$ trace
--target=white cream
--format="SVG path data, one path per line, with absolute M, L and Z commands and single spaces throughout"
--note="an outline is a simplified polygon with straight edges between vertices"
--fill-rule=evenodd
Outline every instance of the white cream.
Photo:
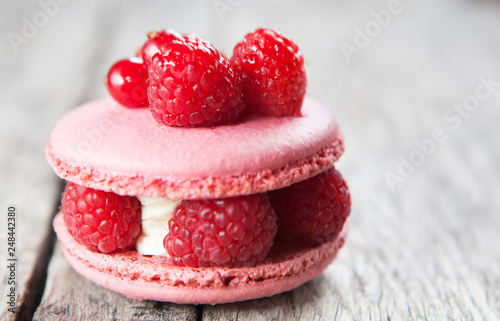
M 136 247 L 138 252 L 144 255 L 159 255 L 168 256 L 166 251 L 163 246 L 163 241 L 168 232 L 168 221 L 173 217 L 175 209 L 181 200 L 172 199 L 138 196 L 138 198 L 142 206 L 142 224 L 141 233 L 137 240 Z

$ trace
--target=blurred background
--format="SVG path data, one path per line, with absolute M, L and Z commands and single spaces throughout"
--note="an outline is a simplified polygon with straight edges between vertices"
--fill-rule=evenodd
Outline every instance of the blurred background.
M 19 205 L 19 245 L 24 251 L 21 280 L 27 279 L 38 255 L 28 244 L 44 235 L 58 201 L 61 185 L 44 160 L 43 150 L 53 125 L 68 110 L 84 102 L 107 95 L 103 80 L 112 62 L 133 55 L 142 44 L 148 31 L 172 28 L 181 33 L 196 32 L 230 57 L 234 45 L 248 33 L 260 27 L 276 28 L 294 40 L 305 56 L 308 81 L 307 93 L 329 106 L 338 118 L 346 139 L 346 152 L 337 165 L 350 185 L 353 198 L 350 238 L 336 263 L 328 269 L 319 287 L 341 302 L 340 309 L 350 316 L 364 317 L 424 315 L 432 309 L 436 316 L 500 318 L 500 255 L 498 251 L 500 223 L 500 165 L 500 1 L 462 0 L 287 1 L 283 0 L 129 1 L 90 1 L 53 0 L 25 1 L 3 0 L 0 5 L 0 104 L 2 113 L 0 170 L 1 178 L 0 203 Z M 0 235 L 6 237 L 3 220 Z

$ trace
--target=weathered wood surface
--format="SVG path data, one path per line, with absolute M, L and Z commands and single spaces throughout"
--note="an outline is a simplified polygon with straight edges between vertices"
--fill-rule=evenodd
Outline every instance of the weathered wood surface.
M 2 181 L 0 197 L 3 212 L 8 204 L 18 205 L 18 309 L 25 302 L 22 315 L 40 320 L 142 319 L 259 320 L 498 320 L 500 316 L 500 199 L 500 142 L 497 129 L 500 118 L 500 86 L 492 84 L 490 96 L 484 89 L 479 90 L 478 107 L 471 111 L 453 112 L 454 105 L 474 102 L 477 87 L 490 78 L 500 83 L 500 6 L 494 1 L 401 1 L 387 23 L 346 60 L 340 48 L 344 43 L 353 45 L 359 31 L 375 21 L 374 15 L 390 8 L 392 1 L 308 2 L 302 1 L 270 2 L 264 1 L 128 2 L 110 1 L 105 3 L 71 2 L 59 5 L 59 11 L 15 53 L 6 35 L 11 31 L 20 34 L 24 21 L 43 9 L 38 2 L 27 3 L 8 0 L 0 4 L 2 44 L 0 48 L 2 125 L 0 170 Z M 346 137 L 347 151 L 338 165 L 351 187 L 353 205 L 348 242 L 333 265 L 319 277 L 296 290 L 270 298 L 217 306 L 196 306 L 134 301 L 103 289 L 77 275 L 66 262 L 57 243 L 52 255 L 50 243 L 41 253 L 45 238 L 50 238 L 50 220 L 58 205 L 60 184 L 44 161 L 43 148 L 52 126 L 65 111 L 83 102 L 106 94 L 102 79 L 111 63 L 132 53 L 140 44 L 146 31 L 168 27 L 184 32 L 196 31 L 227 53 L 244 34 L 260 26 L 271 26 L 282 30 L 299 44 L 306 58 L 309 84 L 308 93 L 333 107 Z M 13 319 L 6 309 L 6 268 L 0 270 L 1 283 L 0 319 Z M 404 177 L 391 188 L 386 179 L 387 171 Z M 440 142 L 432 149 L 429 142 L 437 128 L 441 129 Z M 0 244 L 6 244 L 6 222 L 3 218 L 0 225 Z M 416 140 L 429 150 L 420 160 Z M 218 13 L 213 4 L 229 4 L 230 10 Z M 401 159 L 422 162 L 411 170 Z M 1 266 L 6 265 L 6 246 L 2 246 Z M 43 284 L 47 267 L 47 284 Z M 40 304 L 35 300 L 43 294 Z
M 1 3 L 2 26 L 1 30 L 2 44 L 0 48 L 1 72 L 0 81 L 2 88 L 0 98 L 2 111 L 1 142 L 2 153 L 0 167 L 1 178 L 0 201 L 2 208 L 2 215 L 0 231 L 2 250 L 0 277 L 1 288 L 0 319 L 13 319 L 14 315 L 7 311 L 7 296 L 10 292 L 11 285 L 7 284 L 7 276 L 11 276 L 7 268 L 7 205 L 12 204 L 17 205 L 16 244 L 16 307 L 19 319 L 25 319 L 31 316 L 40 301 L 46 276 L 46 271 L 52 248 L 53 234 L 50 229 L 51 218 L 57 207 L 61 184 L 46 163 L 44 155 L 44 147 L 53 124 L 71 105 L 78 104 L 92 70 L 84 71 L 90 56 L 74 59 L 70 57 L 77 55 L 80 49 L 63 41 L 58 43 L 49 39 L 57 34 L 57 28 L 63 30 L 64 21 L 56 22 L 42 30 L 16 53 L 8 41 L 8 32 L 14 31 L 18 33 L 21 28 L 23 15 L 29 17 L 41 9 L 36 2 L 19 4 L 10 1 Z M 79 73 L 80 77 L 67 77 L 67 69 L 72 69 Z M 74 34 L 78 37 L 90 36 L 88 28 Z M 75 18 L 75 24 L 81 19 Z
M 38 308 L 35 315 L 36 320 L 110 320 L 196 320 L 197 307 L 193 305 L 180 305 L 163 303 L 151 301 L 142 301 L 129 299 L 121 295 L 98 286 L 77 274 L 67 263 L 58 244 L 52 259 L 49 270 L 49 276 L 42 303 Z

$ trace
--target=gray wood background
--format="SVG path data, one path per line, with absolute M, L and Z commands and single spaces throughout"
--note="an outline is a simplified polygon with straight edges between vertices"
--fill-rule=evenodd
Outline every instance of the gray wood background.
M 73 320 L 185 320 L 498 320 L 500 316 L 500 197 L 500 138 L 500 2 L 490 1 L 457 0 L 291 1 L 208 0 L 204 1 L 26 1 L 4 0 L 0 3 L 0 98 L 1 113 L 0 203 L 2 213 L 0 221 L 0 319 Z M 261 26 L 277 28 L 297 42 L 305 55 L 309 84 L 307 93 L 332 107 L 346 136 L 347 151 L 337 165 L 350 185 L 353 201 L 349 240 L 334 263 L 321 276 L 294 291 L 269 298 L 219 306 L 196 306 L 134 301 L 101 288 L 80 277 L 68 266 L 52 233 L 51 220 L 58 207 L 63 185 L 45 162 L 43 150 L 53 124 L 70 108 L 107 94 L 102 81 L 112 62 L 131 55 L 141 44 L 147 31 L 172 27 L 182 33 L 195 31 L 227 54 L 245 34 Z M 17 226 L 16 315 L 7 311 L 7 205 L 17 205 Z

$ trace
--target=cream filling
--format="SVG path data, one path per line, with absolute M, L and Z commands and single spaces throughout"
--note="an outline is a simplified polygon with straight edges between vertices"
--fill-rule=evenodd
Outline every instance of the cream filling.
M 168 232 L 168 222 L 173 217 L 175 209 L 181 200 L 174 199 L 158 198 L 153 197 L 137 196 L 142 206 L 142 224 L 141 233 L 137 240 L 136 247 L 138 252 L 144 255 L 155 255 L 168 256 L 166 251 L 163 246 L 163 241 Z

